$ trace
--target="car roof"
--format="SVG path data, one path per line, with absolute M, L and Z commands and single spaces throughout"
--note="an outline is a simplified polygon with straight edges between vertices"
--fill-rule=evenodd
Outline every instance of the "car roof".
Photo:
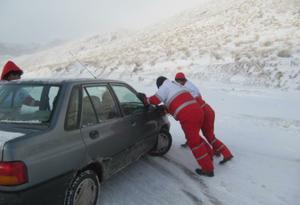
M 92 83 L 107 83 L 111 82 L 120 83 L 125 83 L 125 82 L 117 80 L 107 79 L 102 79 L 84 78 L 57 78 L 59 79 L 51 78 L 42 78 L 38 79 L 25 79 L 10 81 L 1 82 L 2 85 L 2 83 L 9 84 L 48 84 L 52 85 L 67 84 L 71 84 Z

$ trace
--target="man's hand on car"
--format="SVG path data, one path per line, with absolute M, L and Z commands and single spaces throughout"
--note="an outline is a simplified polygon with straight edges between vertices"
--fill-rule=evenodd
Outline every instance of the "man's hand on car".
M 139 93 L 138 91 L 137 96 L 140 100 L 142 100 L 145 105 L 148 105 L 147 98 L 145 94 L 140 92 Z

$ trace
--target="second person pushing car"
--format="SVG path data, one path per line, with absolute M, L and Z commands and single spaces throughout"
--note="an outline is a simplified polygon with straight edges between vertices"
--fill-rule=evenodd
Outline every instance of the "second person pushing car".
M 200 131 L 204 118 L 204 113 L 201 107 L 188 90 L 179 84 L 175 82 L 169 80 L 165 77 L 161 76 L 157 78 L 156 83 L 158 90 L 155 95 L 154 95 L 146 99 L 149 104 L 160 105 L 158 104 L 162 103 L 167 107 L 168 111 L 175 119 L 179 121 L 184 132 L 189 146 L 194 156 L 201 168 L 202 169 L 196 169 L 196 173 L 200 175 L 208 176 L 210 177 L 214 176 L 214 168 L 211 155 L 206 142 L 200 135 Z

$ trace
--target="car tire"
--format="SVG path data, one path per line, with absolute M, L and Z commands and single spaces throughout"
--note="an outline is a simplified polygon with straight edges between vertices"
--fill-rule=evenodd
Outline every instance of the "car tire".
M 162 156 L 166 154 L 170 149 L 172 144 L 172 138 L 171 134 L 167 131 L 166 130 L 162 130 L 158 135 L 157 140 L 157 142 L 155 146 L 149 153 L 151 156 Z
M 94 171 L 90 170 L 86 170 L 86 171 L 80 173 L 74 177 L 69 187 L 66 192 L 65 197 L 65 201 L 64 205 L 96 205 L 100 188 L 100 183 L 97 175 Z

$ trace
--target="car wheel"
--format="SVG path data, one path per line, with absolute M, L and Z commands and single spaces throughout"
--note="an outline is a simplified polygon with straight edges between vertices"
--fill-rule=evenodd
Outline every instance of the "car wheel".
M 65 205 L 96 205 L 100 188 L 100 184 L 97 176 L 96 173 L 90 170 L 88 170 L 78 174 L 72 181 L 68 189 L 67 190 L 65 197 Z
M 158 134 L 156 146 L 151 150 L 149 154 L 153 156 L 162 156 L 168 152 L 172 144 L 172 138 L 171 134 L 167 131 L 165 130 L 163 130 Z

